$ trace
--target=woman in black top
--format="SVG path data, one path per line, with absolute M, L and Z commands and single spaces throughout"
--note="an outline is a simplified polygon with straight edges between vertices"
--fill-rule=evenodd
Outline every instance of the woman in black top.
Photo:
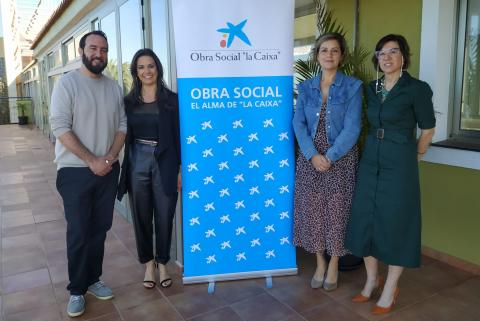
M 159 279 L 161 287 L 168 287 L 173 283 L 165 266 L 170 258 L 170 250 L 173 220 L 178 195 L 178 191 L 181 187 L 180 164 L 180 152 L 178 106 L 178 98 L 176 94 L 167 89 L 163 81 L 163 68 L 156 54 L 150 49 L 141 49 L 135 53 L 130 69 L 133 80 L 132 87 L 125 100 L 128 128 L 118 194 L 119 201 L 128 190 L 136 241 L 138 256 L 140 263 L 145 264 L 145 277 L 143 283 L 145 288 L 155 288 L 155 266 L 159 265 Z M 153 235 L 155 231 L 155 251 L 153 244 Z

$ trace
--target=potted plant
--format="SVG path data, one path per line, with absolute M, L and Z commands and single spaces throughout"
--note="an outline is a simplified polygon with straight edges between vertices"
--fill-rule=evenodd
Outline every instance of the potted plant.
M 28 106 L 28 102 L 24 101 L 19 101 L 17 102 L 18 116 L 18 124 L 20 125 L 24 125 L 28 124 L 28 116 L 26 115 L 26 111 Z

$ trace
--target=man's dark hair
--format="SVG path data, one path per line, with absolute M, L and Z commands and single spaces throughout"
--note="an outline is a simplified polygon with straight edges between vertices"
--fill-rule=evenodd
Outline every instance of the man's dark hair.
M 103 31 L 99 30 L 94 30 L 83 35 L 80 40 L 79 45 L 79 46 L 82 50 L 85 48 L 86 42 L 87 37 L 91 35 L 97 35 L 103 37 L 107 42 L 108 44 L 108 40 L 106 35 Z

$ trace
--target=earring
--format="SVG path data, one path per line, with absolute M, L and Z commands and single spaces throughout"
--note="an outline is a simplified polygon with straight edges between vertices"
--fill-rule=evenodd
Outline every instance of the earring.
M 399 78 L 401 78 L 403 74 L 403 71 L 404 59 L 402 54 L 402 59 L 401 70 Z
M 381 92 L 381 87 L 379 91 L 379 63 L 377 63 L 376 72 L 376 86 L 375 84 L 376 94 L 377 94 Z

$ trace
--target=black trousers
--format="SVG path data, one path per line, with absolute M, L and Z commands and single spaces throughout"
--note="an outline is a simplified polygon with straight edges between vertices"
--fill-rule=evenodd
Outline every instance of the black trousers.
M 83 295 L 87 290 L 88 286 L 98 281 L 102 273 L 102 268 L 104 252 L 104 244 L 107 232 L 112 225 L 113 212 L 119 172 L 119 164 L 115 163 L 112 170 L 104 177 L 97 176 L 87 167 L 75 168 L 71 167 L 61 168 L 57 174 L 56 186 L 63 200 L 65 216 L 67 223 L 67 247 L 68 269 L 70 284 L 66 287 L 72 295 Z
M 139 261 L 143 264 L 153 259 L 162 264 L 166 264 L 170 259 L 170 251 L 172 234 L 173 222 L 178 193 L 167 195 L 164 191 L 161 180 L 161 174 L 159 170 L 157 161 L 154 154 L 155 150 L 154 146 L 147 145 L 136 142 L 131 145 L 129 159 L 129 195 Z M 155 230 L 155 252 L 153 246 L 153 230 Z

